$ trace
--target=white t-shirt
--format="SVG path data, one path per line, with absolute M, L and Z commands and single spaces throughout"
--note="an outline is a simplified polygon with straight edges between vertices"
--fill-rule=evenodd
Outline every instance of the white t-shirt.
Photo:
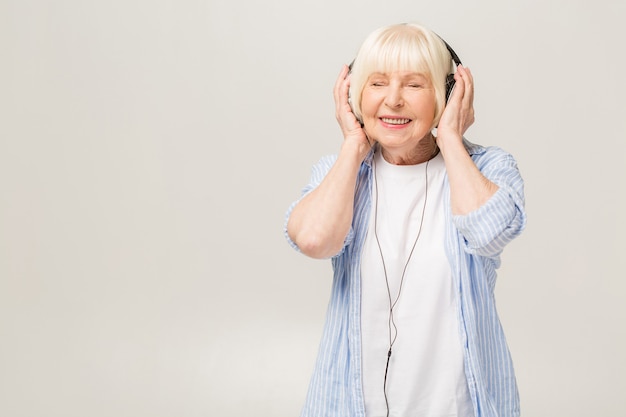
M 382 258 L 386 267 L 392 303 L 397 299 L 403 269 L 407 266 L 399 298 L 393 310 L 393 319 L 397 327 L 397 336 L 394 342 L 387 377 L 387 397 L 391 417 L 463 417 L 474 416 L 465 375 L 457 312 L 457 298 L 453 286 L 453 279 L 444 248 L 445 229 L 444 202 L 445 163 L 440 153 L 428 163 L 401 166 L 389 164 L 378 151 L 374 157 L 374 173 L 376 180 L 372 187 L 372 213 L 363 250 L 361 270 L 362 288 L 361 322 L 362 336 L 363 383 L 366 417 L 385 417 L 387 412 L 384 394 L 384 379 L 390 340 L 396 333 L 389 321 L 390 304 Z M 426 167 L 428 176 L 428 192 L 420 237 L 407 265 L 407 261 L 419 230 L 424 205 Z M 377 214 L 377 232 L 382 252 L 382 257 L 374 234 L 375 216 Z

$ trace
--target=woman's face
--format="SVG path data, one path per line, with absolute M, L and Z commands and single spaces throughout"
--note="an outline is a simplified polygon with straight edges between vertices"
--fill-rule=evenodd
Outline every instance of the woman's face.
M 390 73 L 373 73 L 368 79 L 362 92 L 361 105 L 362 117 L 365 129 L 369 137 L 379 142 L 385 151 L 401 156 L 414 154 L 416 148 L 421 140 L 426 137 L 430 138 L 430 133 L 433 127 L 436 107 L 435 91 L 429 78 L 423 74 L 412 72 L 392 72 Z

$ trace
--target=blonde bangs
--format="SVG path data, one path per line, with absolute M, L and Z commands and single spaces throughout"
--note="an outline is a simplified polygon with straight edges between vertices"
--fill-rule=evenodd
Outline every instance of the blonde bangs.
M 389 73 L 397 71 L 405 71 L 416 72 L 428 75 L 432 72 L 427 63 L 432 60 L 423 54 L 428 52 L 424 42 L 419 38 L 406 33 L 406 31 L 390 32 L 383 37 L 364 54 L 362 63 L 364 71 L 369 74 L 376 73 Z

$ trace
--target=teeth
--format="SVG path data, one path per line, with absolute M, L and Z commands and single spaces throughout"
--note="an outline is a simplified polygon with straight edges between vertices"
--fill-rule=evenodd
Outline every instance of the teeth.
M 393 124 L 397 125 L 409 123 L 410 121 L 410 119 L 406 119 L 388 118 L 381 118 L 382 121 L 389 124 Z

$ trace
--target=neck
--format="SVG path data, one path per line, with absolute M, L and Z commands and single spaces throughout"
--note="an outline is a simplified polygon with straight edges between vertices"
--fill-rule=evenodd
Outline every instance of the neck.
M 437 155 L 438 149 L 436 142 L 431 133 L 429 135 L 418 142 L 417 146 L 407 152 L 386 148 L 381 146 L 381 153 L 385 160 L 390 163 L 396 165 L 416 165 L 428 161 Z

